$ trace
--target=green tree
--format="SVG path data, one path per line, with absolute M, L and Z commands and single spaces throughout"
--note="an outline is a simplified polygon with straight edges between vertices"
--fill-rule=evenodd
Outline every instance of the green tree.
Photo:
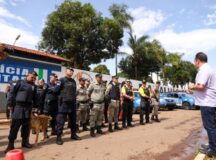
M 93 72 L 101 73 L 110 75 L 110 71 L 109 70 L 106 66 L 107 65 L 101 65 L 101 64 L 97 66 L 93 69 Z
M 123 31 L 119 24 L 113 19 L 104 18 L 93 8 L 91 4 L 87 3 L 82 5 L 80 2 L 76 1 L 69 0 L 65 0 L 61 5 L 56 8 L 56 10 L 49 14 L 47 19 L 46 24 L 42 32 L 42 39 L 38 46 L 39 49 L 47 51 L 51 53 L 59 55 L 64 57 L 69 60 L 69 65 L 76 68 L 90 70 L 89 65 L 102 62 L 100 60 L 106 59 L 113 58 L 119 47 L 122 43 Z
M 195 67 L 191 62 L 187 61 L 182 61 L 181 59 L 183 55 L 184 54 L 170 53 L 166 56 L 166 65 L 162 68 L 161 77 L 164 79 L 165 83 L 165 85 L 168 81 L 173 85 L 184 85 L 189 82 L 193 82 L 195 78 L 197 72 Z
M 119 23 L 123 30 L 124 29 L 129 29 L 130 31 L 132 30 L 131 25 L 130 21 L 131 23 L 133 20 L 133 18 L 128 11 L 128 6 L 124 4 L 118 5 L 120 4 L 112 4 L 109 8 L 109 10 L 111 13 L 114 19 Z
M 119 66 L 121 70 L 131 78 L 142 80 L 144 78 L 148 78 L 148 77 L 151 72 L 159 72 L 161 67 L 164 63 L 165 51 L 162 47 L 158 41 L 154 40 L 152 42 L 148 41 L 148 36 L 143 36 L 137 39 L 135 35 L 134 37 L 130 32 L 130 38 L 128 44 L 134 53 L 131 55 L 129 55 L 125 58 L 121 60 Z

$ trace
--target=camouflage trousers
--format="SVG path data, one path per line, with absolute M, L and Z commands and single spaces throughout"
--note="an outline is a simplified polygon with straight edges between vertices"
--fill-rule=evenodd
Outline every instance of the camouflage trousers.
M 80 104 L 78 109 L 77 107 L 77 115 L 76 124 L 78 125 L 82 124 L 82 125 L 86 123 L 87 118 L 87 114 L 88 108 L 89 107 L 88 104 Z
M 152 116 L 157 116 L 158 115 L 159 105 L 153 105 Z
M 118 123 L 118 119 L 119 109 L 119 100 L 111 100 L 111 101 L 108 108 L 108 122 L 111 123 L 113 122 L 113 119 L 115 123 Z
M 90 127 L 93 128 L 97 126 L 101 126 L 103 121 L 104 115 L 104 103 L 98 104 L 94 103 L 93 106 L 93 107 L 90 111 Z

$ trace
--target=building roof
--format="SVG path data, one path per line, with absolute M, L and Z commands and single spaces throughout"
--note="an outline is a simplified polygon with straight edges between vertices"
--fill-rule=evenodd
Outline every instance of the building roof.
M 16 49 L 15 50 L 24 52 L 28 54 L 31 54 L 44 57 L 48 57 L 49 58 L 58 60 L 63 61 L 69 61 L 64 58 L 56 55 L 55 55 L 42 51 L 30 49 L 21 47 L 8 44 L 3 43 L 1 43 L 7 47 L 12 48 Z

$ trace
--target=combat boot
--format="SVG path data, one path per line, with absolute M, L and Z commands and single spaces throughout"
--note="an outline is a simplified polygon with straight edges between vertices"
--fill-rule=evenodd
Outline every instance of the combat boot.
M 56 140 L 56 144 L 59 145 L 63 145 L 64 142 L 63 141 L 61 135 L 58 135 Z
M 113 124 L 109 123 L 108 131 L 111 132 L 113 132 L 112 125 Z
M 89 131 L 89 127 L 88 129 L 86 124 L 83 124 L 83 131 Z
M 81 139 L 76 133 L 72 133 L 71 135 L 71 139 L 76 140 L 81 140 Z
M 96 137 L 95 132 L 95 128 L 94 127 L 90 129 L 90 136 L 92 137 Z
M 160 122 L 159 118 L 158 120 L 158 115 L 157 115 L 155 120 L 156 122 Z
M 14 149 L 14 141 L 9 141 L 8 145 L 5 151 L 3 152 L 7 153 L 9 151 Z
M 32 148 L 32 146 L 29 142 L 28 139 L 23 139 L 22 142 L 22 147 L 27 148 Z
M 101 130 L 101 126 L 98 126 L 97 129 L 97 133 L 99 134 L 103 134 L 105 133 Z
M 114 127 L 114 129 L 117 130 L 121 130 L 123 129 L 119 127 L 117 122 L 116 124 L 115 122 Z

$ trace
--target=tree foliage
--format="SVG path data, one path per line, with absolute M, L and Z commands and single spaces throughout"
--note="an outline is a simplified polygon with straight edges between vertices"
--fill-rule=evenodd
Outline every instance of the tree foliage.
M 136 36 L 131 35 L 130 33 L 130 38 L 128 42 L 128 44 L 134 53 L 131 55 L 129 55 L 125 58 L 121 60 L 119 66 L 121 70 L 131 78 L 142 80 L 143 78 L 147 78 L 151 72 L 159 72 L 161 67 L 164 63 L 165 51 L 162 47 L 159 42 L 155 40 L 151 41 L 151 42 L 146 40 L 148 40 L 148 36 L 143 36 L 137 39 Z
M 110 75 L 110 72 L 106 65 L 100 65 L 96 66 L 93 70 L 93 72 L 102 73 L 102 74 L 106 74 Z
M 47 51 L 51 53 L 56 54 L 62 56 L 66 58 L 70 61 L 69 65 L 76 68 L 89 70 L 89 65 L 102 62 L 100 60 L 106 59 L 113 58 L 115 53 L 117 53 L 119 47 L 122 43 L 123 31 L 119 23 L 113 19 L 107 18 L 103 18 L 100 13 L 95 10 L 90 3 L 82 4 L 77 1 L 65 0 L 61 5 L 56 8 L 48 17 L 44 28 L 42 32 L 42 39 L 38 46 L 39 49 Z

